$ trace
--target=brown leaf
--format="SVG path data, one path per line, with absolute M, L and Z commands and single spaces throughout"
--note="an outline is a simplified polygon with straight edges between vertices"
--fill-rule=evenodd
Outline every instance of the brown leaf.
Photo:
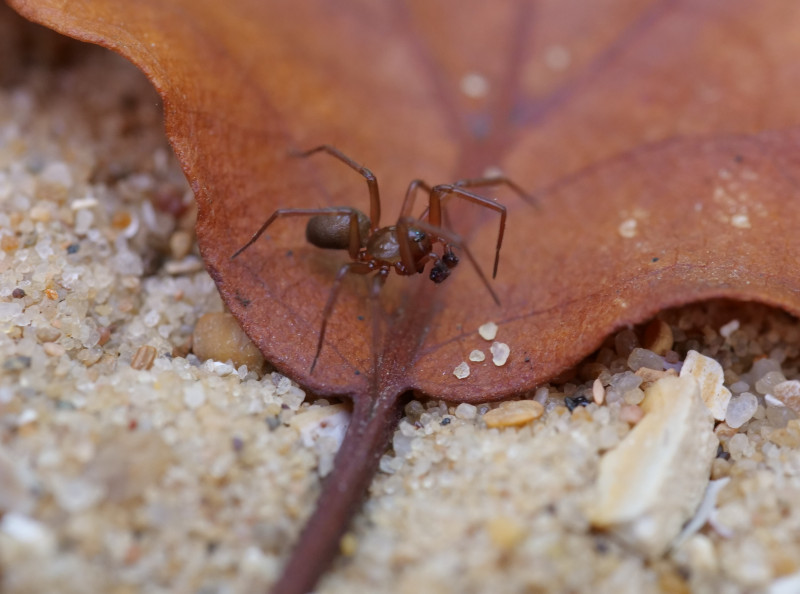
M 320 156 L 305 161 L 290 158 L 288 149 L 330 142 L 375 170 L 383 189 L 384 225 L 393 221 L 407 181 L 418 175 L 436 184 L 500 166 L 526 188 L 539 189 L 540 211 L 503 194 L 512 212 L 498 279 L 493 285 L 503 302 L 498 308 L 465 264 L 441 287 L 433 287 L 422 277 L 392 279 L 381 298 L 393 320 L 385 335 L 382 383 L 396 391 L 411 388 L 453 400 L 476 401 L 502 397 L 540 383 L 590 352 L 615 327 L 642 319 L 668 305 L 718 295 L 759 299 L 792 309 L 791 291 L 781 279 L 789 254 L 775 234 L 790 227 L 794 132 L 747 135 L 796 123 L 792 88 L 800 76 L 793 60 L 800 9 L 789 1 L 762 7 L 746 2 L 607 2 L 587 7 L 571 3 L 475 3 L 453 10 L 447 2 L 370 5 L 315 3 L 243 2 L 232 4 L 90 2 L 78 10 L 45 1 L 15 2 L 18 10 L 63 32 L 112 47 L 142 66 L 165 97 L 169 133 L 201 203 L 198 236 L 205 259 L 231 309 L 274 364 L 320 393 L 361 393 L 368 389 L 372 357 L 366 291 L 360 278 L 347 282 L 332 317 L 319 367 L 309 375 L 324 306 L 336 268 L 347 259 L 306 245 L 300 220 L 283 220 L 237 261 L 229 257 L 275 208 L 342 204 L 366 207 L 366 184 L 341 164 Z M 511 359 L 502 369 L 485 362 L 464 381 L 450 372 L 474 348 L 485 346 L 474 330 L 488 319 L 501 325 L 499 339 L 511 346 Z M 488 269 L 497 222 L 488 215 L 470 244 Z M 624 221 L 636 221 L 635 238 L 620 236 Z M 450 207 L 461 228 L 474 219 Z
M 530 388 L 578 362 L 618 326 L 643 320 L 664 307 L 712 297 L 754 299 L 800 313 L 800 282 L 795 274 L 800 203 L 796 198 L 800 161 L 797 100 L 800 5 L 791 0 L 757 3 L 746 0 L 551 2 L 255 2 L 218 3 L 91 0 L 79 4 L 40 0 L 11 0 L 20 12 L 61 32 L 115 49 L 143 68 L 164 97 L 169 135 L 199 200 L 198 242 L 228 306 L 271 362 L 318 393 L 353 395 L 364 424 L 349 433 L 385 440 L 383 416 L 397 410 L 396 396 L 409 388 L 457 402 L 494 400 Z M 303 161 L 288 157 L 289 148 L 309 148 L 325 141 L 375 170 L 383 191 L 383 226 L 394 221 L 407 183 L 416 176 L 438 184 L 498 167 L 539 198 L 540 209 L 498 192 L 511 211 L 498 277 L 492 284 L 503 304 L 496 307 L 473 271 L 463 264 L 446 283 L 436 287 L 424 278 L 392 278 L 381 294 L 384 324 L 375 377 L 367 291 L 363 278 L 348 278 L 333 314 L 318 367 L 308 374 L 333 276 L 346 257 L 307 246 L 300 220 L 283 220 L 236 261 L 229 258 L 276 208 L 351 205 L 366 210 L 367 188 L 354 172 L 320 155 Z M 490 267 L 497 222 L 495 217 L 451 205 L 451 217 L 486 270 Z M 506 365 L 474 364 L 469 378 L 457 379 L 451 372 L 473 349 L 489 347 L 476 328 L 490 319 L 501 326 L 497 338 L 512 348 Z M 367 403 L 379 395 L 378 413 Z M 363 472 L 348 488 L 365 483 Z

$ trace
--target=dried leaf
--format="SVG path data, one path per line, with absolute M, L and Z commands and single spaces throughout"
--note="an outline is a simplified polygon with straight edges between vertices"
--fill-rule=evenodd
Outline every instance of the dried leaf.
M 532 387 L 576 363 L 617 327 L 645 319 L 662 308 L 715 296 L 757 300 L 800 314 L 800 281 L 794 273 L 799 245 L 800 201 L 794 199 L 800 174 L 800 106 L 797 102 L 800 4 L 787 0 L 759 4 L 745 0 L 554 2 L 321 2 L 152 2 L 11 0 L 20 13 L 69 35 L 111 47 L 142 67 L 164 97 L 169 136 L 199 199 L 198 240 L 207 264 L 231 310 L 272 364 L 319 393 L 350 394 L 356 402 L 354 422 L 341 456 L 364 454 L 350 442 L 350 434 L 385 442 L 386 419 L 397 413 L 397 396 L 410 388 L 461 403 L 498 399 Z M 373 375 L 372 327 L 364 279 L 348 279 L 334 311 L 318 367 L 309 373 L 333 275 L 347 257 L 307 246 L 300 221 L 282 221 L 236 261 L 229 258 L 276 208 L 351 205 L 366 209 L 366 185 L 353 172 L 322 157 L 294 160 L 288 150 L 329 142 L 376 171 L 383 193 L 384 226 L 396 217 L 406 184 L 416 176 L 438 184 L 499 167 L 539 198 L 539 210 L 507 194 L 496 193 L 511 211 L 498 279 L 492 284 L 503 304 L 496 307 L 473 271 L 463 265 L 441 286 L 423 278 L 392 278 L 381 294 L 382 320 L 378 373 Z M 490 267 L 497 221 L 453 204 L 451 218 L 485 268 Z M 450 372 L 473 349 L 486 348 L 476 329 L 490 319 L 499 325 L 498 339 L 512 350 L 506 365 L 478 364 L 461 380 Z M 363 473 L 330 481 L 353 491 L 367 483 Z

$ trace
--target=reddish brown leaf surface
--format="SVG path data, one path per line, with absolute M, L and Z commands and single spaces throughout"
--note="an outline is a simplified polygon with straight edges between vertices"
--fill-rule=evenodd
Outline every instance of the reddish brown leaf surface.
M 544 381 L 591 351 L 616 326 L 643 319 L 664 306 L 719 295 L 763 300 L 796 311 L 792 228 L 800 207 L 794 197 L 796 135 L 791 130 L 758 135 L 764 129 L 787 129 L 799 120 L 793 92 L 800 80 L 798 64 L 800 9 L 795 2 L 597 2 L 414 3 L 241 2 L 227 3 L 101 1 L 71 3 L 14 1 L 20 12 L 70 35 L 111 46 L 144 68 L 166 100 L 169 134 L 200 200 L 199 240 L 206 260 L 230 308 L 273 363 L 320 393 L 359 393 L 369 389 L 372 339 L 363 279 L 347 282 L 331 321 L 319 367 L 309 375 L 324 304 L 335 270 L 346 258 L 305 245 L 301 221 L 281 221 L 238 261 L 228 258 L 275 208 L 343 204 L 366 207 L 366 184 L 346 168 L 321 156 L 299 162 L 286 151 L 329 141 L 376 171 L 384 193 L 384 225 L 394 221 L 406 183 L 414 176 L 442 183 L 498 166 L 540 198 L 540 211 L 501 193 L 512 212 L 499 275 L 494 286 L 503 303 L 497 308 L 466 265 L 438 288 L 424 278 L 396 278 L 385 289 L 381 303 L 392 320 L 385 332 L 381 386 L 415 389 L 449 399 L 475 401 L 502 397 Z M 507 366 L 479 365 L 465 381 L 450 372 L 474 348 L 486 346 L 474 330 L 484 321 L 495 320 L 512 353 Z M 488 269 L 496 220 L 451 208 L 458 229 L 471 233 L 471 246 Z M 637 220 L 635 238 L 621 237 L 619 225 L 630 218 Z M 469 91 L 475 73 L 487 84 Z
M 800 85 L 800 5 L 796 1 L 700 0 L 690 2 L 629 0 L 524 2 L 398 1 L 376 3 L 314 1 L 158 2 L 11 0 L 18 11 L 63 33 L 113 48 L 141 66 L 164 96 L 169 134 L 200 202 L 197 241 L 228 305 L 271 362 L 316 392 L 353 395 L 363 412 L 368 394 L 392 397 L 411 387 L 448 400 L 476 402 L 500 398 L 532 387 L 579 361 L 616 327 L 642 320 L 666 306 L 717 296 L 759 300 L 800 314 L 800 279 L 795 271 L 799 251 L 800 107 L 795 94 Z M 372 375 L 373 345 L 366 286 L 362 278 L 348 279 L 334 312 L 318 368 L 310 375 L 323 308 L 335 272 L 347 256 L 307 246 L 301 221 L 281 221 L 237 261 L 229 258 L 275 208 L 350 205 L 367 209 L 366 185 L 355 173 L 323 156 L 297 161 L 287 151 L 330 142 L 375 171 L 382 186 L 384 225 L 394 221 L 407 183 L 416 176 L 438 184 L 498 167 L 539 198 L 539 210 L 505 193 L 496 194 L 511 210 L 499 274 L 493 285 L 503 304 L 496 307 L 470 267 L 460 266 L 446 283 L 436 287 L 425 278 L 392 278 L 380 297 L 384 321 L 377 378 Z M 471 209 L 451 209 L 452 219 L 486 269 L 490 267 L 497 219 Z M 487 348 L 475 329 L 491 319 L 500 325 L 498 338 L 512 347 L 507 365 L 477 364 L 468 379 L 456 380 L 451 371 L 475 348 Z

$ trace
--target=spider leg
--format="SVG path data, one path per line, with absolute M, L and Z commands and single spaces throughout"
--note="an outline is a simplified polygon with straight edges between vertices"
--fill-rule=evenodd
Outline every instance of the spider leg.
M 533 196 L 526 193 L 520 186 L 504 175 L 498 175 L 498 176 L 462 179 L 451 184 L 458 187 L 486 187 L 504 185 L 508 187 L 524 200 L 534 206 L 538 208 L 539 204 L 538 200 Z
M 500 223 L 496 247 L 496 252 L 493 270 L 492 278 L 496 277 L 499 261 L 499 255 L 505 230 L 506 216 L 507 212 L 505 206 L 485 197 L 470 192 L 458 186 L 446 184 L 448 185 L 437 185 L 430 191 L 428 218 L 428 222 L 435 227 L 442 228 L 442 202 L 444 197 L 449 196 L 454 196 L 459 197 L 489 209 L 494 210 L 500 214 Z
M 238 256 L 259 239 L 259 238 L 274 221 L 280 218 L 296 216 L 306 216 L 329 215 L 345 214 L 350 215 L 350 239 L 349 254 L 352 259 L 356 260 L 361 244 L 361 240 L 356 211 L 349 207 L 332 207 L 330 208 L 298 209 L 279 209 L 274 212 L 248 241 L 231 256 L 231 260 Z
M 415 179 L 409 184 L 403 203 L 400 213 L 400 216 L 411 216 L 411 213 L 416 195 L 416 189 L 421 188 L 430 194 L 431 188 L 428 184 L 421 180 Z
M 455 233 L 426 221 L 417 220 L 410 217 L 402 217 L 397 224 L 397 229 L 413 227 L 419 229 L 428 233 L 443 243 L 461 248 L 474 268 L 483 283 L 491 295 L 496 304 L 500 305 L 499 298 L 491 287 L 487 278 L 468 248 L 465 242 Z M 408 245 L 408 232 L 402 233 L 398 232 L 398 242 L 402 258 L 403 246 L 405 242 L 405 249 L 408 250 L 410 257 L 410 248 Z
M 329 296 L 322 313 L 323 318 L 315 355 L 309 372 L 312 374 L 317 363 L 323 344 L 329 317 L 332 311 L 342 285 L 343 278 L 348 272 L 352 272 L 360 274 L 367 274 L 374 269 L 368 263 L 358 262 L 350 262 L 343 265 L 339 270 L 333 282 Z
M 333 146 L 324 144 L 305 151 L 292 151 L 292 155 L 299 157 L 306 157 L 318 152 L 325 152 L 344 163 L 363 176 L 367 182 L 370 198 L 370 220 L 373 233 L 379 228 L 381 210 L 379 190 L 376 176 L 367 168 L 356 162 Z

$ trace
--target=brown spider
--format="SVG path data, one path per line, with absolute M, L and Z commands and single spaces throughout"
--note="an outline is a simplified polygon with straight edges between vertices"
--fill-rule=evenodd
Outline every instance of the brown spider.
M 295 155 L 303 158 L 318 152 L 326 152 L 358 172 L 366 179 L 370 197 L 370 217 L 353 207 L 306 208 L 286 208 L 276 210 L 247 242 L 230 257 L 234 259 L 255 242 L 277 218 L 297 216 L 310 216 L 306 229 L 306 240 L 319 248 L 347 250 L 352 261 L 345 264 L 339 269 L 323 311 L 323 318 L 315 356 L 310 369 L 312 374 L 322 348 L 328 320 L 339 292 L 343 278 L 348 273 L 366 274 L 377 271 L 370 296 L 375 299 L 392 268 L 400 275 L 409 276 L 424 272 L 425 264 L 432 262 L 429 278 L 437 284 L 445 281 L 459 261 L 452 248 L 461 248 L 496 303 L 500 302 L 480 267 L 465 244 L 457 234 L 442 227 L 444 198 L 448 196 L 459 197 L 500 213 L 500 221 L 493 272 L 496 277 L 506 218 L 506 208 L 490 199 L 471 193 L 463 188 L 505 184 L 526 200 L 532 200 L 521 188 L 504 176 L 461 180 L 451 184 L 431 186 L 420 180 L 413 180 L 408 187 L 397 224 L 380 228 L 380 199 L 377 181 L 373 173 L 330 145 L 322 145 Z M 428 206 L 418 218 L 411 217 L 416 191 L 420 188 L 429 194 Z M 441 257 L 432 248 L 437 242 L 444 246 Z

